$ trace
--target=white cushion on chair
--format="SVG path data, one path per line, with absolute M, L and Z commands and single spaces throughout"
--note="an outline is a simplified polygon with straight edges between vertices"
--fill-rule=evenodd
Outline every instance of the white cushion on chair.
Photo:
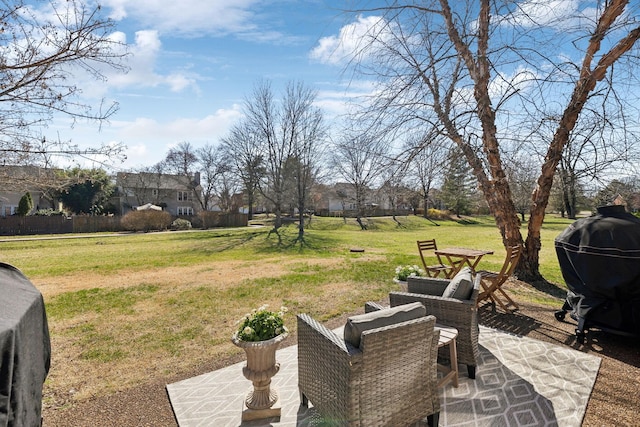
M 355 347 L 359 347 L 361 338 L 361 334 L 365 331 L 391 325 L 426 316 L 426 309 L 421 302 L 415 302 L 391 308 L 384 309 L 360 315 L 349 317 L 344 328 L 344 340 Z
M 451 280 L 442 294 L 443 297 L 459 299 L 460 300 L 468 300 L 473 290 L 473 282 L 472 271 L 470 267 L 463 267 Z

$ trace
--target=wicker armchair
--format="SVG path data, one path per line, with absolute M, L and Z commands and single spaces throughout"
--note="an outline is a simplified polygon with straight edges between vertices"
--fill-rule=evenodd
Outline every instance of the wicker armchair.
M 430 425 L 437 425 L 440 407 L 437 389 L 437 349 L 439 330 L 434 329 L 435 316 L 425 316 L 412 320 L 362 332 L 359 348 L 353 346 L 306 314 L 299 314 L 298 319 L 298 379 L 302 405 L 307 407 L 310 400 L 327 425 L 360 427 L 373 426 L 402 426 L 411 424 L 427 418 Z
M 445 298 L 441 296 L 450 281 L 446 279 L 419 277 L 410 277 L 407 282 L 408 292 L 393 292 L 389 294 L 390 303 L 392 307 L 418 301 L 422 302 L 426 306 L 427 314 L 435 316 L 439 324 L 456 328 L 458 332 L 457 342 L 458 362 L 467 365 L 467 369 L 469 378 L 475 379 L 479 358 L 478 341 L 479 332 L 477 306 L 477 302 L 481 280 L 481 273 L 475 275 L 473 282 L 473 290 L 468 300 L 461 300 L 453 298 Z M 441 348 L 438 358 L 449 359 L 449 354 L 446 348 Z

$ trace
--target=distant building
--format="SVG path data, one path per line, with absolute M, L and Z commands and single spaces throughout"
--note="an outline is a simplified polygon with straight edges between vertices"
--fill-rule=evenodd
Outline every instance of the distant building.
M 60 203 L 51 196 L 51 189 L 55 187 L 56 174 L 54 170 L 31 166 L 0 165 L 0 216 L 4 217 L 14 215 L 17 211 L 20 200 L 28 191 L 32 198 L 34 207 L 33 211 L 40 209 L 49 209 L 60 210 Z
M 122 216 L 138 207 L 151 203 L 176 216 L 192 216 L 203 210 L 198 200 L 201 196 L 200 174 L 196 173 L 192 178 L 187 176 L 156 173 L 139 173 L 119 172 L 116 177 L 116 193 L 112 201 Z

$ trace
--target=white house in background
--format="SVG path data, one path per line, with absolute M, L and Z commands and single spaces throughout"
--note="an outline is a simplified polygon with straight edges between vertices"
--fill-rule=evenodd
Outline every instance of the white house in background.
M 0 216 L 4 217 L 13 215 L 17 211 L 20 200 L 28 191 L 33 199 L 33 211 L 50 208 L 56 210 L 60 210 L 60 203 L 52 199 L 46 189 L 50 188 L 55 177 L 55 171 L 34 166 L 28 166 L 0 165 Z
M 174 216 L 190 216 L 197 215 L 202 209 L 198 200 L 201 194 L 200 174 L 196 173 L 192 178 L 182 175 L 176 175 L 156 173 L 137 173 L 119 172 L 116 177 L 116 194 L 113 200 L 119 211 L 123 215 L 129 212 L 147 204 L 152 204 L 160 207 Z
M 336 183 L 331 186 L 327 187 L 326 202 L 326 207 L 329 212 L 352 211 L 356 210 L 355 191 L 353 185 L 346 183 Z M 371 189 L 366 189 L 364 197 L 364 206 L 369 209 L 373 208 L 388 209 L 388 202 L 383 198 L 381 198 L 377 192 Z

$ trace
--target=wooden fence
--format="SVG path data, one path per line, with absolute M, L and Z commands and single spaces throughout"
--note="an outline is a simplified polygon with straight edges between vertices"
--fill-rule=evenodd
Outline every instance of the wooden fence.
M 206 212 L 202 212 L 198 215 L 202 221 L 201 227 L 205 229 L 216 227 L 242 227 L 248 225 L 248 215 L 239 213 L 235 214 L 227 214 L 219 212 L 214 212 L 208 211 Z
M 121 216 L 74 216 L 70 217 L 60 216 L 10 216 L 8 217 L 0 217 L 0 235 L 7 236 L 53 234 L 76 233 L 111 232 L 125 231 L 121 224 Z M 226 214 L 215 212 L 206 212 L 202 217 L 202 228 L 225 227 L 237 227 L 248 226 L 247 214 Z

